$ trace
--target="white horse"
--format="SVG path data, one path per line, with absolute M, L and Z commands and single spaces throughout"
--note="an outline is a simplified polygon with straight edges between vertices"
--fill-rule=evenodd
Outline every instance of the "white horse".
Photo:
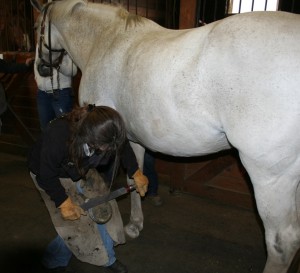
M 152 150 L 175 156 L 198 156 L 234 147 L 238 150 L 240 158 L 252 180 L 258 210 L 264 225 L 268 257 L 264 273 L 285 273 L 300 245 L 300 229 L 296 198 L 300 174 L 300 16 L 282 12 L 259 12 L 237 15 L 212 23 L 200 28 L 184 30 L 172 30 L 166 29 L 147 19 L 133 15 L 120 7 L 108 5 L 89 3 L 79 0 L 66 0 L 52 3 L 45 17 L 51 20 L 51 24 L 45 23 L 45 37 L 51 25 L 51 42 L 53 49 L 65 49 L 72 57 L 82 72 L 79 94 L 80 103 L 86 102 L 111 106 L 121 113 L 126 123 L 130 140 Z M 139 204 L 132 211 L 131 231 L 137 236 L 143 224 L 142 212 Z M 133 144 L 141 166 L 143 161 L 143 147 Z M 50 54 L 46 46 L 49 41 L 45 38 L 45 42 L 40 45 L 45 59 Z M 59 53 L 52 52 L 52 58 L 56 57 Z M 138 202 L 138 197 L 133 195 L 132 199 Z

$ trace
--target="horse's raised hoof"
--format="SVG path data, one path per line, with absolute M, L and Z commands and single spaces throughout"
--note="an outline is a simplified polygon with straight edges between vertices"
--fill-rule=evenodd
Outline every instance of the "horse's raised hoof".
M 130 238 L 134 239 L 138 237 L 140 233 L 140 229 L 141 230 L 137 225 L 133 223 L 131 223 L 127 224 L 124 228 L 124 231 L 126 235 Z

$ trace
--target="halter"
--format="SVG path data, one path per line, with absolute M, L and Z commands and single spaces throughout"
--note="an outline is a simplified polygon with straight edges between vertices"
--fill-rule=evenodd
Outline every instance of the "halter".
M 50 76 L 51 79 L 52 89 L 53 92 L 53 68 L 54 68 L 58 71 L 57 76 L 58 90 L 59 88 L 59 73 L 60 65 L 62 61 L 63 57 L 66 53 L 67 52 L 63 49 L 52 49 L 51 40 L 51 21 L 52 20 L 48 19 L 48 42 L 49 46 L 45 41 L 45 23 L 47 15 L 48 10 L 50 6 L 54 2 L 49 2 L 45 7 L 43 11 L 43 15 L 41 24 L 40 29 L 40 35 L 38 52 L 39 58 L 42 61 L 38 70 L 41 75 L 41 69 L 45 69 L 46 67 L 46 73 L 42 72 L 45 76 Z M 49 62 L 44 59 L 43 57 L 42 46 L 45 46 L 46 50 L 47 48 L 49 52 Z M 52 52 L 60 52 L 60 54 L 57 59 L 56 58 L 54 62 L 52 59 Z

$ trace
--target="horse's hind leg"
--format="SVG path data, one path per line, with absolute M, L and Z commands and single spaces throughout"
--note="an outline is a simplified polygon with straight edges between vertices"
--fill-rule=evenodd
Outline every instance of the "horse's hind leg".
M 272 179 L 268 179 L 264 176 L 265 181 L 261 181 L 252 178 L 255 192 L 255 196 L 258 210 L 264 224 L 265 232 L 265 237 L 268 255 L 267 262 L 265 266 L 264 273 L 286 273 L 296 253 L 300 246 L 300 236 L 299 217 L 297 209 L 296 194 L 299 182 L 299 178 L 289 175 L 282 175 Z
M 124 231 L 130 238 L 134 238 L 138 237 L 140 232 L 143 228 L 143 219 L 144 221 L 143 215 L 140 196 L 136 191 L 132 191 L 134 192 L 131 192 L 131 214 L 129 223 L 124 227 Z M 137 158 L 138 163 L 141 169 L 143 168 L 144 156 L 145 149 L 141 146 L 135 143 L 131 143 L 131 145 L 134 151 Z M 134 183 L 131 179 L 127 178 L 127 182 L 129 185 Z

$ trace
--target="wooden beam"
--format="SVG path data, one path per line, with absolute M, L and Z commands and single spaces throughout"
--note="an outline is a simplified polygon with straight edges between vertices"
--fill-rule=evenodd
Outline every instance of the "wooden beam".
M 179 29 L 182 29 L 193 28 L 196 26 L 195 22 L 196 14 L 197 0 L 181 0 L 180 3 L 180 12 L 179 25 Z

